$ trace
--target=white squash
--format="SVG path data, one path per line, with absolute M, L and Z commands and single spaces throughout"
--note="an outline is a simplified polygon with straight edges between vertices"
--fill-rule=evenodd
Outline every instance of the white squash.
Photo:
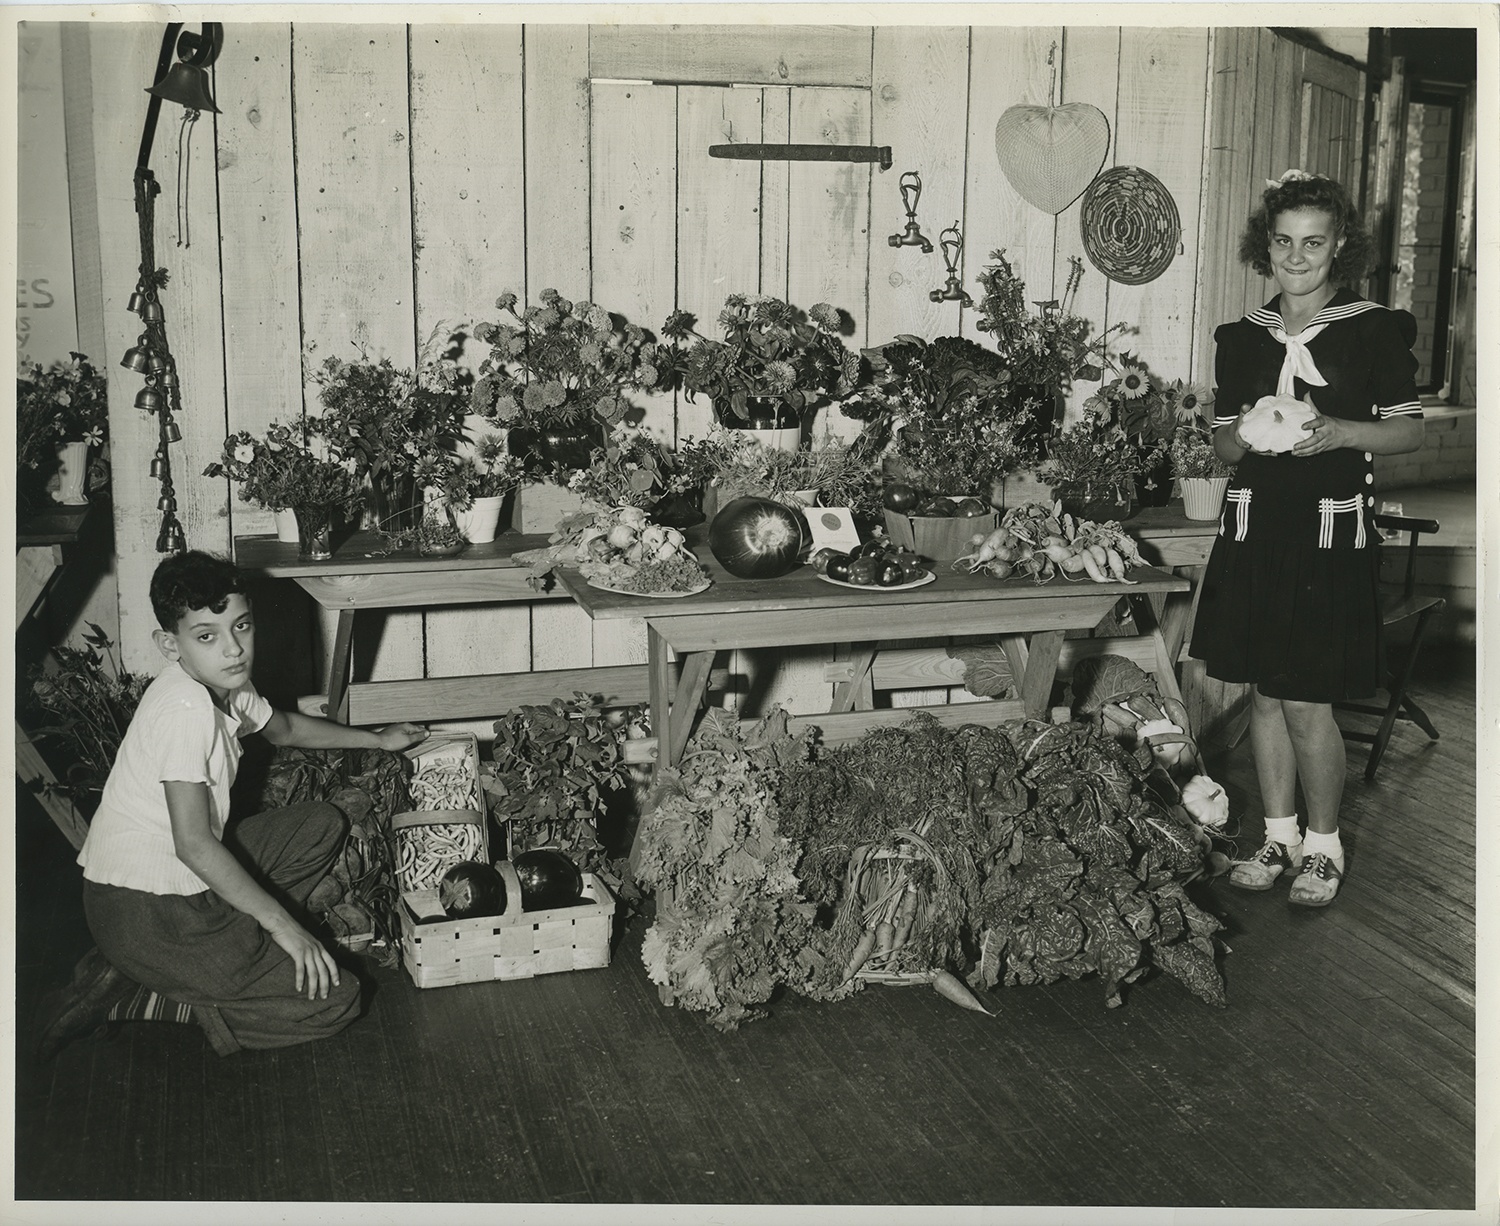
M 1228 796 L 1224 788 L 1207 776 L 1199 774 L 1192 777 L 1183 786 L 1181 792 L 1182 803 L 1192 817 L 1203 826 L 1213 829 L 1223 828 L 1228 818 Z
M 1316 415 L 1314 407 L 1290 395 L 1262 396 L 1239 421 L 1238 432 L 1241 441 L 1253 450 L 1278 453 L 1287 452 L 1310 436 L 1302 427 Z

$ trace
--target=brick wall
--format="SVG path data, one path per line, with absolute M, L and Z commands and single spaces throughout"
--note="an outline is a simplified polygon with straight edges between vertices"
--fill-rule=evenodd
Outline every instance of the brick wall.
M 1477 454 L 1476 414 L 1474 409 L 1429 408 L 1424 423 L 1423 445 L 1418 451 L 1401 455 L 1374 457 L 1374 489 L 1378 491 L 1476 477 Z

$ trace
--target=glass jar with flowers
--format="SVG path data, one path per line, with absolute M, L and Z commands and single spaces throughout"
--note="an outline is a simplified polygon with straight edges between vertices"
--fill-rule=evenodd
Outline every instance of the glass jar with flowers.
M 538 304 L 517 311 L 518 295 L 508 291 L 496 299 L 496 307 L 514 320 L 476 324 L 473 334 L 491 348 L 477 371 L 471 410 L 495 425 L 507 428 L 510 452 L 522 458 L 527 478 L 549 478 L 565 483 L 572 473 L 588 467 L 593 449 L 604 445 L 605 431 L 621 423 L 633 408 L 628 393 L 653 390 L 664 383 L 669 373 L 669 356 L 647 331 L 586 300 L 569 301 L 550 288 L 542 291 Z
M 100 488 L 107 479 L 107 468 L 101 455 L 108 433 L 108 410 L 105 377 L 80 352 L 45 368 L 35 362 L 18 374 L 16 391 L 17 507 L 19 515 L 33 514 L 51 504 L 81 505 L 87 502 L 89 490 Z
M 362 345 L 357 359 L 349 362 L 330 355 L 314 368 L 313 377 L 324 412 L 309 421 L 309 430 L 325 439 L 334 457 L 351 459 L 367 488 L 367 520 L 373 528 L 401 531 L 419 522 L 424 494 L 413 473 L 420 458 L 455 453 L 463 432 L 472 376 L 457 360 L 462 339 L 456 334 L 444 336 L 441 328 L 425 341 L 414 369 L 398 369 L 389 358 L 373 359 Z
M 717 422 L 728 428 L 766 432 L 763 441 L 782 450 L 795 450 L 801 443 L 805 415 L 824 402 L 844 396 L 859 384 L 863 367 L 862 356 L 844 345 L 845 320 L 838 308 L 822 302 L 805 311 L 773 296 L 730 294 L 717 320 L 724 339 L 711 339 L 696 331 L 696 318 L 687 311 L 673 311 L 662 327 L 663 336 L 672 342 L 673 369 L 690 401 L 701 393 L 711 398 Z
M 1024 459 L 1034 462 L 1040 453 L 1040 438 L 1033 436 L 1030 420 L 1013 411 L 1009 372 L 1000 357 L 966 339 L 948 335 L 930 342 L 904 335 L 865 354 L 871 371 L 868 381 L 842 402 L 841 413 L 865 423 L 861 440 L 881 456 L 890 479 L 928 496 L 975 497 L 988 506 L 1003 475 Z
M 289 509 L 295 514 L 300 555 L 311 558 L 331 557 L 333 532 L 341 521 L 356 514 L 362 502 L 362 488 L 353 459 L 336 460 L 316 454 L 306 445 L 298 428 L 273 421 L 261 439 L 244 430 L 226 438 L 220 459 L 206 466 L 204 476 L 225 477 L 241 485 L 241 496 L 268 509 Z
M 1125 519 L 1133 512 L 1133 482 L 1141 466 L 1140 451 L 1110 413 L 1086 406 L 1083 417 L 1049 441 L 1047 459 L 1039 466 L 1038 475 L 1049 484 L 1065 510 L 1079 517 L 1100 522 Z

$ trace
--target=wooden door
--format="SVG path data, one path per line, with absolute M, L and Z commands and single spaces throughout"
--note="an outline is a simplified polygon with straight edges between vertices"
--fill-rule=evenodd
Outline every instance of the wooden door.
M 593 79 L 589 88 L 591 298 L 654 332 L 672 310 L 690 311 L 704 336 L 718 336 L 717 318 L 729 294 L 780 296 L 803 308 L 825 301 L 845 311 L 852 324 L 845 343 L 857 348 L 867 343 L 867 275 L 873 169 L 868 164 L 740 160 L 709 157 L 710 145 L 758 143 L 869 144 L 872 136 L 869 82 L 783 85 L 762 83 L 760 62 L 740 45 L 735 59 L 715 59 L 689 34 L 660 41 L 649 55 L 634 46 L 629 70 L 651 80 Z M 803 709 L 825 708 L 831 690 L 822 677 L 822 650 L 738 653 L 734 670 L 745 677 L 756 709 L 777 701 Z M 669 445 L 705 435 L 713 423 L 710 403 L 679 394 L 641 397 L 647 429 Z M 645 660 L 644 623 L 630 622 L 594 627 L 595 665 Z M 859 424 L 832 412 L 822 412 L 812 428 L 852 439 Z M 591 66 L 591 76 L 620 71 L 617 44 L 595 48 L 603 63 Z M 785 30 L 760 33 L 761 46 L 787 38 Z

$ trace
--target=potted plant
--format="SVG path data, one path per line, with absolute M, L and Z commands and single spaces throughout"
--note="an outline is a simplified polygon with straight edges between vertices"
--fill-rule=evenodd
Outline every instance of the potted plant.
M 299 553 L 312 559 L 332 556 L 331 535 L 338 520 L 355 514 L 362 500 L 362 489 L 354 459 L 333 459 L 313 453 L 293 426 L 272 422 L 261 439 L 244 430 L 226 438 L 220 459 L 210 463 L 204 470 L 204 476 L 225 477 L 240 484 L 242 497 L 270 510 L 290 510 L 295 515 Z
M 1105 412 L 1087 408 L 1081 420 L 1049 441 L 1047 459 L 1039 466 L 1038 475 L 1050 485 L 1066 511 L 1084 519 L 1100 522 L 1127 518 L 1133 509 L 1133 482 L 1141 467 L 1140 453 L 1121 425 Z
M 842 402 L 841 413 L 864 423 L 863 439 L 880 452 L 891 477 L 927 493 L 978 497 L 988 504 L 997 481 L 1021 458 L 1038 454 L 1040 441 L 1028 434 L 1029 424 L 1011 411 L 1010 374 L 1000 357 L 965 339 L 949 335 L 930 342 L 904 335 L 865 353 L 871 372 L 869 381 Z
M 661 331 L 672 344 L 673 369 L 690 401 L 701 393 L 711 397 L 717 421 L 727 428 L 767 431 L 766 443 L 791 451 L 800 445 L 804 412 L 829 399 L 844 396 L 860 383 L 862 356 L 843 345 L 843 315 L 828 303 L 817 303 L 807 312 L 771 295 L 729 295 L 718 318 L 723 340 L 710 339 L 695 330 L 696 318 L 686 311 L 673 311 Z
M 16 397 L 17 484 L 18 514 L 34 513 L 53 501 L 66 505 L 86 504 L 88 491 L 106 481 L 102 459 L 91 467 L 90 458 L 101 450 L 109 433 L 106 378 L 81 354 L 75 352 L 46 368 L 34 363 L 17 378 Z
M 330 355 L 314 368 L 313 377 L 324 412 L 309 422 L 309 430 L 325 439 L 335 458 L 353 460 L 357 475 L 367 483 L 370 527 L 401 531 L 416 524 L 421 516 L 422 493 L 413 473 L 421 458 L 455 453 L 462 438 L 471 374 L 458 363 L 460 339 L 457 333 L 441 338 L 439 329 L 423 345 L 415 369 L 398 369 L 389 358 L 373 360 L 361 345 L 358 360 L 346 361 Z
M 491 347 L 479 368 L 473 390 L 472 411 L 509 431 L 510 451 L 522 458 L 527 476 L 561 478 L 588 466 L 594 448 L 603 444 L 605 430 L 621 423 L 632 408 L 628 393 L 653 390 L 664 382 L 668 362 L 662 347 L 645 331 L 589 301 L 569 301 L 550 288 L 541 292 L 539 303 L 517 312 L 518 295 L 506 291 L 495 304 L 513 320 L 477 324 L 473 334 Z
M 427 487 L 452 511 L 455 526 L 468 543 L 489 543 L 495 539 L 505 498 L 519 486 L 524 471 L 521 459 L 508 453 L 505 440 L 500 435 L 488 434 L 479 439 L 471 454 L 443 457 L 419 474 L 430 482 Z
M 830 433 L 794 451 L 784 451 L 760 441 L 750 433 L 717 427 L 705 441 L 690 440 L 679 454 L 683 470 L 699 472 L 706 492 L 705 511 L 711 519 L 713 510 L 741 497 L 767 498 L 793 506 L 809 506 L 820 499 L 827 506 L 851 507 L 861 515 L 878 515 L 881 472 L 878 453 L 862 438 L 850 445 Z
M 1118 376 L 1106 383 L 1084 403 L 1086 407 L 1114 418 L 1140 450 L 1141 471 L 1136 480 L 1136 499 L 1143 506 L 1161 506 L 1170 501 L 1173 471 L 1167 449 L 1180 422 L 1197 414 L 1199 405 L 1210 398 L 1207 389 L 1177 379 L 1168 384 L 1154 377 L 1140 360 L 1125 354 L 1120 363 Z
M 31 671 L 30 699 L 42 719 L 30 728 L 33 737 L 61 748 L 60 757 L 69 763 L 57 788 L 85 816 L 92 816 L 131 719 L 152 677 L 123 670 L 114 651 L 114 645 L 100 626 L 89 621 L 83 649 L 64 646 L 54 648 L 47 663 Z
M 991 252 L 991 263 L 977 279 L 985 292 L 978 303 L 977 329 L 989 335 L 1010 374 L 1011 412 L 1028 424 L 1020 432 L 1025 461 L 1040 462 L 1046 442 L 1061 421 L 1061 398 L 1075 380 L 1096 381 L 1102 377 L 1102 361 L 1109 337 L 1126 326 L 1118 323 L 1090 340 L 1091 321 L 1072 313 L 1071 306 L 1083 273 L 1082 261 L 1074 256 L 1062 300 L 1038 301 L 1039 313 L 1028 311 L 1025 284 L 1015 273 L 1003 249 Z
M 1181 490 L 1186 517 L 1195 520 L 1212 520 L 1217 518 L 1234 469 L 1219 457 L 1213 446 L 1211 400 L 1195 395 L 1190 405 L 1184 397 L 1178 424 L 1169 446 L 1171 466 Z

